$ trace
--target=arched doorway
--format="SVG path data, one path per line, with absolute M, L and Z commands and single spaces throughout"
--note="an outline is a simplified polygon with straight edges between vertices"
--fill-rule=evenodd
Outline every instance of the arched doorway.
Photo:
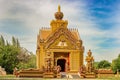
M 64 59 L 58 59 L 57 62 L 57 66 L 58 64 L 61 68 L 61 72 L 65 72 L 65 68 L 66 60 Z

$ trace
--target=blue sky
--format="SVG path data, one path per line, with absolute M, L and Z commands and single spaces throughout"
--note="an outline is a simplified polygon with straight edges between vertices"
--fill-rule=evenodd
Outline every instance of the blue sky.
M 57 7 L 59 3 L 61 6 L 61 10 L 64 14 L 64 19 L 69 21 L 68 22 L 68 28 L 77 28 L 80 34 L 80 36 L 83 41 L 83 45 L 85 46 L 85 50 L 84 55 L 86 56 L 87 51 L 90 49 L 92 50 L 94 56 L 96 61 L 99 61 L 104 59 L 107 60 L 111 61 L 115 58 L 117 57 L 120 52 L 120 36 L 119 38 L 120 32 L 120 0 L 55 0 L 47 0 L 49 1 L 43 0 L 0 0 L 0 35 L 2 35 L 8 40 L 11 42 L 11 37 L 13 36 L 17 37 L 20 41 L 21 45 L 22 46 L 35 53 L 36 51 L 36 41 L 38 32 L 41 27 L 50 27 L 50 21 L 54 19 L 54 14 L 57 10 Z

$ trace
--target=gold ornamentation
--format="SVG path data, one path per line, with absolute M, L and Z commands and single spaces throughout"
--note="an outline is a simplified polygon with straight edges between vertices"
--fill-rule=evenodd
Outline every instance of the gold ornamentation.
M 64 16 L 60 9 L 60 4 L 58 7 L 58 12 L 55 13 L 55 16 L 56 20 L 62 20 L 63 16 Z
M 67 28 L 68 22 L 67 20 L 62 20 L 63 16 L 63 14 L 60 9 L 60 6 L 58 6 L 58 12 L 55 13 L 55 16 L 56 20 L 52 20 L 50 23 L 51 29 L 48 30 L 50 31 L 44 30 L 43 31 L 47 32 L 43 34 L 41 33 L 40 32 L 37 38 L 37 48 L 36 52 L 37 56 L 37 68 L 38 68 L 42 69 L 41 68 L 46 65 L 45 60 L 46 55 L 47 57 L 46 51 L 48 51 L 48 49 L 51 53 L 52 62 L 51 65 L 54 66 L 55 66 L 56 60 L 57 58 L 61 58 L 62 59 L 64 56 L 67 60 L 66 61 L 69 66 L 67 64 L 67 66 L 65 65 L 67 71 L 67 67 L 70 67 L 70 71 L 77 71 L 79 67 L 79 66 L 83 65 L 83 57 L 84 47 L 82 45 L 82 40 L 78 40 L 81 38 L 76 38 L 76 31 L 75 34 L 70 30 Z M 46 35 L 47 34 L 46 38 L 41 37 L 45 35 Z M 73 65 L 73 63 L 78 63 L 75 65 Z M 63 57 L 61 57 L 62 55 Z M 69 64 L 68 62 L 69 60 Z M 48 32 L 50 33 L 47 33 Z
M 93 66 L 94 58 L 93 58 L 91 50 L 89 50 L 87 54 L 89 56 L 86 56 L 86 60 L 87 64 L 86 66 L 87 72 L 90 72 L 88 73 L 92 72 L 93 68 Z
M 52 42 L 53 43 L 62 35 L 64 35 L 66 40 L 70 41 L 71 44 L 75 46 L 76 45 L 76 41 L 77 41 L 70 31 L 68 29 L 60 28 L 54 33 L 52 34 L 51 35 L 46 41 L 46 48 L 48 48 L 51 44 L 52 46 Z M 61 39 L 62 41 L 62 38 Z M 57 45 L 57 44 L 56 43 L 56 45 Z
M 48 47 L 51 49 L 75 49 L 75 45 L 73 43 L 72 45 L 70 41 L 66 39 L 64 35 L 62 35 L 57 39 L 56 39 L 54 43 L 53 43 Z M 66 41 L 67 46 L 58 46 L 59 42 L 61 41 L 61 39 L 65 41 Z

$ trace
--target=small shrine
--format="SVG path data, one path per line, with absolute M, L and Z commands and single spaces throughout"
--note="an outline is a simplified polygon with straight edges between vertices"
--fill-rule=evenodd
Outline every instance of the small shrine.
M 49 63 L 48 58 L 49 56 L 51 61 L 50 67 L 53 68 L 55 66 L 60 66 L 61 68 L 60 72 L 78 72 L 78 70 L 83 64 L 84 48 L 83 43 L 80 37 L 79 33 L 77 29 L 69 29 L 68 26 L 68 22 L 67 20 L 63 20 L 64 15 L 62 11 L 61 13 L 61 8 L 59 4 L 58 9 L 58 11 L 54 14 L 55 18 L 55 19 L 50 22 L 50 28 L 47 28 L 43 27 L 43 28 L 39 30 L 39 33 L 37 37 L 37 47 L 36 51 L 37 63 L 37 69 L 42 69 L 40 68 L 44 67 L 48 69 L 47 64 Z M 49 51 L 49 55 L 48 57 L 48 53 Z
M 79 33 L 77 29 L 71 29 L 67 28 L 68 26 L 68 22 L 67 20 L 63 20 L 64 15 L 62 11 L 61 13 L 61 8 L 59 4 L 58 8 L 58 11 L 54 14 L 55 18 L 55 19 L 50 22 L 50 29 L 49 27 L 47 28 L 44 27 L 39 30 L 39 34 L 37 36 L 37 41 L 36 58 L 36 63 L 37 69 L 24 69 L 19 71 L 19 77 L 35 77 L 52 78 L 61 78 L 61 76 L 60 72 L 78 73 L 80 66 L 84 65 L 83 64 L 84 48 L 83 43 L 80 37 Z

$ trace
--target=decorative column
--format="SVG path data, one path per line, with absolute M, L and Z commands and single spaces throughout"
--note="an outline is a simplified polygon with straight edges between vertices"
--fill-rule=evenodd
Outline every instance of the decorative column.
M 51 72 L 52 70 L 52 65 L 51 67 L 52 63 L 51 65 L 52 60 L 51 56 L 51 52 L 47 51 L 46 54 L 47 54 L 45 58 L 46 68 L 47 72 Z

